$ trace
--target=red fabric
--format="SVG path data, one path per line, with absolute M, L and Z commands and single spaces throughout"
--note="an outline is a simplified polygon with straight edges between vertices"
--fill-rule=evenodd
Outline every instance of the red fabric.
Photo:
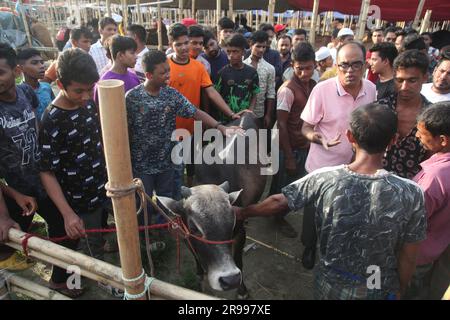
M 372 0 L 369 4 L 379 6 L 381 10 L 381 19 L 389 21 L 409 21 L 414 19 L 419 2 L 419 0 Z M 337 11 L 344 14 L 359 15 L 361 7 L 361 0 L 348 0 L 344 1 L 340 0 L 320 0 L 319 7 L 319 12 L 330 11 Z M 421 15 L 421 19 L 425 14 L 426 10 L 432 10 L 431 20 L 434 21 L 450 20 L 450 1 L 446 0 L 426 0 Z M 293 8 L 312 11 L 314 0 L 288 0 L 288 2 Z M 371 14 L 369 11 L 369 17 Z
M 378 79 L 379 78 L 377 74 L 374 74 L 371 70 L 370 66 L 369 65 L 368 70 L 367 79 L 373 83 L 376 84 L 376 83 Z M 366 56 L 366 62 L 369 63 L 371 56 L 371 52 L 369 51 L 367 51 Z

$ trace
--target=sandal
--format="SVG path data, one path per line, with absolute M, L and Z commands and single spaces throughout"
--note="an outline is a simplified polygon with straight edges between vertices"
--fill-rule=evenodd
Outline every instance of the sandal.
M 54 282 L 50 280 L 49 283 L 49 288 L 62 294 L 72 299 L 74 299 L 80 297 L 85 291 L 83 288 L 79 289 L 69 289 L 67 286 L 66 282 L 62 283 L 54 283 Z

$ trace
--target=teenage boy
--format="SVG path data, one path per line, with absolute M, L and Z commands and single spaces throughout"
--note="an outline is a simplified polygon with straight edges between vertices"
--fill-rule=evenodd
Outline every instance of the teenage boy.
M 62 215 L 66 232 L 71 239 L 77 240 L 86 236 L 85 229 L 102 228 L 102 216 L 103 208 L 107 200 L 104 188 L 107 178 L 97 109 L 92 99 L 94 85 L 99 79 L 94 60 L 91 56 L 80 49 L 69 49 L 61 54 L 58 59 L 57 82 L 60 93 L 46 110 L 41 123 L 39 140 L 42 148 L 42 154 L 40 162 L 40 177 L 45 189 Z M 103 240 L 101 234 L 93 234 L 86 240 L 95 258 L 103 259 Z
M 159 51 L 150 51 L 144 55 L 143 62 L 146 78 L 145 82 L 128 92 L 126 96 L 126 101 L 132 163 L 134 175 L 142 179 L 147 193 L 151 195 L 155 191 L 159 196 L 173 197 L 174 174 L 175 170 L 171 155 L 175 142 L 170 139 L 176 127 L 176 117 L 190 118 L 204 122 L 209 127 L 219 129 L 224 135 L 228 129 L 204 112 L 198 109 L 179 92 L 168 85 L 170 77 L 170 66 L 164 53 Z M 158 215 L 156 223 L 164 223 L 164 218 Z M 239 129 L 234 126 L 231 131 Z
M 219 71 L 218 80 L 215 85 L 216 89 L 229 105 L 233 113 L 238 113 L 243 110 L 247 109 L 253 111 L 256 103 L 256 96 L 260 91 L 258 74 L 255 68 L 253 68 L 243 63 L 243 58 L 245 50 L 246 40 L 241 34 L 235 34 L 225 42 L 226 50 L 230 63 Z M 224 117 L 226 119 L 230 118 Z
M 285 82 L 278 91 L 277 96 L 277 126 L 279 130 L 280 142 L 281 149 L 280 156 L 280 169 L 275 180 L 277 185 L 273 193 L 280 193 L 283 187 L 306 175 L 305 165 L 310 143 L 303 135 L 301 131 L 303 121 L 300 117 L 312 90 L 315 85 L 315 81 L 311 79 L 315 68 L 315 54 L 312 46 L 308 43 L 300 43 L 294 50 L 292 56 L 292 66 L 294 71 L 294 75 L 292 79 Z M 288 237 L 295 238 L 297 233 L 282 216 L 276 219 L 279 231 L 284 235 Z
M 98 30 L 100 34 L 100 39 L 96 43 L 91 46 L 89 53 L 93 58 L 95 62 L 97 68 L 97 72 L 100 72 L 108 63 L 108 59 L 106 55 L 106 51 L 105 47 L 106 43 L 106 40 L 116 34 L 117 34 L 118 26 L 114 19 L 110 17 L 103 17 L 99 22 L 99 28 Z
M 450 101 L 435 103 L 424 111 L 418 118 L 416 136 L 427 151 L 433 154 L 429 159 L 421 163 L 422 170 L 412 179 L 424 190 L 427 221 L 427 239 L 421 243 L 418 253 L 416 271 L 409 292 L 411 299 L 440 299 L 444 293 L 434 296 L 430 289 L 433 276 L 438 271 L 437 262 L 440 257 L 444 258 L 444 253 L 450 244 L 450 203 L 448 197 L 450 193 Z M 447 274 L 443 276 L 442 283 L 449 284 L 449 274 L 447 269 Z
M 55 97 L 53 92 L 49 83 L 38 81 L 44 78 L 45 70 L 44 61 L 40 54 L 40 52 L 32 48 L 28 48 L 19 52 L 17 56 L 17 61 L 24 76 L 24 83 L 25 83 L 32 87 L 39 101 L 39 106 L 35 111 L 38 121 L 40 120 L 45 109 Z
M 0 175 L 8 185 L 0 184 L 6 203 L 9 217 L 3 209 L 0 215 L 0 225 L 4 232 L 14 225 L 13 221 L 17 222 L 23 231 L 27 231 L 32 221 L 34 212 L 39 208 L 39 214 L 47 221 L 49 237 L 58 237 L 65 236 L 64 222 L 55 206 L 42 187 L 39 177 L 39 162 L 41 154 L 39 149 L 36 118 L 34 111 L 38 108 L 38 100 L 32 88 L 26 84 L 16 85 L 15 80 L 21 73 L 16 61 L 16 54 L 9 44 L 0 43 L 0 120 L 0 171 Z M 22 270 L 30 266 L 25 260 L 20 258 L 10 247 L 0 246 L 0 269 Z M 54 267 L 50 282 L 58 287 L 67 289 L 66 282 L 68 275 L 64 269 Z M 81 295 L 81 290 L 75 289 L 64 293 L 74 297 Z M 61 245 L 74 249 L 76 244 L 70 241 L 62 241 Z
M 73 48 L 79 48 L 85 51 L 85 52 L 89 52 L 93 38 L 93 35 L 89 29 L 85 27 L 75 28 L 70 31 L 70 41 Z M 52 83 L 57 80 L 56 79 L 57 59 L 50 64 L 45 73 L 44 79 L 41 81 Z
M 204 52 L 200 54 L 209 62 L 211 69 L 210 77 L 213 83 L 216 83 L 218 78 L 218 73 L 223 67 L 229 63 L 229 61 L 226 52 L 220 48 L 216 39 L 213 34 L 209 31 L 205 31 L 204 44 Z
M 142 66 L 142 59 L 145 53 L 150 50 L 146 47 L 146 42 L 147 34 L 145 29 L 142 25 L 133 24 L 127 28 L 127 36 L 128 36 L 134 39 L 137 45 L 136 52 L 137 56 L 137 60 L 134 69 L 140 81 L 143 82 L 145 79 L 145 74 L 144 70 Z
M 137 45 L 133 38 L 116 35 L 110 39 L 109 51 L 113 62 L 111 69 L 101 76 L 100 80 L 116 79 L 124 82 L 125 93 L 140 84 L 140 80 L 136 74 L 127 69 L 134 69 L 137 59 L 136 51 Z M 98 91 L 95 87 L 94 101 L 98 104 Z
M 377 94 L 377 99 L 387 98 L 390 95 L 395 93 L 394 72 L 393 65 L 394 61 L 398 54 L 398 52 L 393 43 L 385 42 L 380 43 L 376 44 L 368 50 L 372 53 L 369 60 L 370 67 L 373 74 L 378 75 L 378 79 L 375 84 L 376 84 Z
M 218 33 L 219 45 L 224 48 L 225 40 L 228 39 L 233 33 L 235 28 L 235 24 L 232 20 L 227 17 L 222 17 L 218 22 Z
M 276 94 L 275 89 L 275 68 L 262 58 L 267 48 L 268 38 L 267 32 L 261 31 L 257 31 L 252 34 L 251 40 L 250 55 L 244 62 L 244 63 L 256 69 L 258 74 L 259 84 L 259 92 L 256 96 L 256 102 L 253 110 L 258 119 L 260 119 L 265 128 L 270 128 L 272 124 L 272 119 L 274 111 L 275 98 Z
M 209 75 L 211 74 L 211 68 L 210 63 L 200 54 L 203 52 L 204 40 L 205 32 L 201 26 L 197 25 L 191 25 L 188 30 L 189 32 L 188 36 L 189 38 L 189 48 L 190 58 L 195 59 L 201 63 L 205 68 Z
M 254 216 L 266 216 L 283 215 L 290 211 L 296 211 L 308 205 L 314 207 L 318 235 L 320 244 L 319 263 L 314 273 L 314 285 L 313 290 L 315 299 L 383 299 L 401 297 L 408 285 L 414 272 L 417 253 L 421 241 L 425 239 L 426 233 L 425 213 L 423 193 L 417 184 L 381 169 L 384 150 L 393 140 L 396 132 L 397 118 L 394 112 L 382 105 L 368 104 L 353 111 L 350 118 L 350 128 L 346 135 L 356 152 L 354 161 L 348 165 L 342 165 L 320 169 L 289 185 L 283 189 L 281 194 L 274 195 L 259 203 L 245 208 L 234 208 L 238 220 Z M 367 271 L 374 266 L 379 268 L 379 286 L 368 286 L 370 273 Z

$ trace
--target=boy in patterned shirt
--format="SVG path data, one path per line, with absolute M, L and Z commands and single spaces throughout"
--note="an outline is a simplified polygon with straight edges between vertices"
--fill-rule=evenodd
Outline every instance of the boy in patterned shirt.
M 92 99 L 94 86 L 99 78 L 94 61 L 90 55 L 78 48 L 67 50 L 58 57 L 57 78 L 57 85 L 61 91 L 45 112 L 41 123 L 39 139 L 42 150 L 40 165 L 40 176 L 45 189 L 63 216 L 66 233 L 72 239 L 76 240 L 86 236 L 85 229 L 102 228 L 102 212 L 107 199 L 105 193 L 104 187 L 107 180 L 106 169 L 100 131 L 100 125 L 96 107 Z M 88 244 L 95 258 L 103 259 L 103 242 L 102 235 L 89 235 Z

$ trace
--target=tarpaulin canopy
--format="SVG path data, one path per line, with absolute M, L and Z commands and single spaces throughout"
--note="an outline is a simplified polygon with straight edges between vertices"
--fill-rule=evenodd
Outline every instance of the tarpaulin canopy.
M 407 21 L 414 20 L 417 8 L 419 4 L 420 0 L 371 0 L 369 5 L 375 5 L 380 7 L 381 20 L 394 21 Z M 360 0 L 320 0 L 319 7 L 319 12 L 326 11 L 338 11 L 342 13 L 354 15 L 359 15 L 362 1 Z M 427 10 L 432 10 L 431 20 L 434 21 L 450 20 L 450 0 L 426 0 L 422 12 L 421 19 Z M 286 0 L 281 2 L 287 2 L 293 7 L 299 10 L 306 10 L 311 11 L 315 0 Z M 371 15 L 370 10 L 368 15 Z

